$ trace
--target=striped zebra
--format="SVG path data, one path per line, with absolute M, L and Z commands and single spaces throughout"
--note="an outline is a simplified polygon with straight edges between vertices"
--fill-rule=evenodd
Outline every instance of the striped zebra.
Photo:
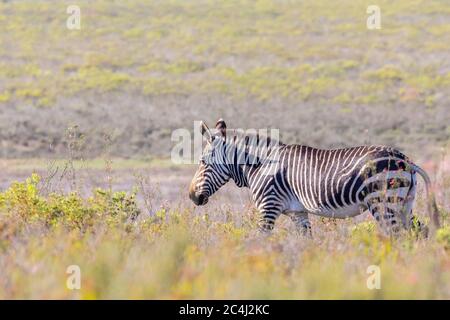
M 420 228 L 421 223 L 411 215 L 417 187 L 416 172 L 422 177 L 426 184 L 429 211 L 431 219 L 435 226 L 439 225 L 436 203 L 430 188 L 430 179 L 423 169 L 413 163 L 406 156 L 396 149 L 384 146 L 363 146 L 330 150 L 318 149 L 302 145 L 287 145 L 260 135 L 240 133 L 235 130 L 227 130 L 225 122 L 220 118 L 213 133 L 202 121 L 200 130 L 207 142 L 202 154 L 198 169 L 190 185 L 189 192 L 190 199 L 197 205 L 205 205 L 210 197 L 222 186 L 231 179 L 240 187 L 246 187 L 250 189 L 254 203 L 261 214 L 260 228 L 265 232 L 273 229 L 275 221 L 280 214 L 286 214 L 292 219 L 300 233 L 309 234 L 311 230 L 308 214 L 313 214 L 325 217 L 336 218 L 352 217 L 368 210 L 384 231 L 390 234 L 398 232 L 403 227 L 408 230 L 413 226 Z

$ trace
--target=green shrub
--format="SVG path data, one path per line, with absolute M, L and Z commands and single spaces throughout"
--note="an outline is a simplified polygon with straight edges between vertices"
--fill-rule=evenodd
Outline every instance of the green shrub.
M 113 218 L 117 219 L 121 222 L 125 222 L 131 220 L 135 220 L 139 216 L 140 212 L 136 200 L 136 189 L 130 194 L 124 191 L 112 192 L 107 190 L 99 189 L 99 188 L 94 191 L 94 195 L 88 199 L 90 206 L 95 212 L 101 212 Z
M 96 189 L 91 197 L 85 200 L 78 194 L 74 192 L 67 194 L 53 193 L 45 197 L 40 195 L 38 185 L 41 178 L 36 174 L 34 174 L 24 182 L 14 182 L 7 190 L 0 194 L 0 214 L 20 216 L 23 220 L 28 222 L 36 220 L 42 222 L 49 227 L 58 225 L 62 225 L 70 229 L 75 229 L 84 230 L 93 225 L 94 221 L 99 218 L 108 224 L 122 223 L 133 221 L 139 216 L 140 212 L 136 200 L 136 190 L 129 194 L 125 192 L 113 192 L 108 190 Z

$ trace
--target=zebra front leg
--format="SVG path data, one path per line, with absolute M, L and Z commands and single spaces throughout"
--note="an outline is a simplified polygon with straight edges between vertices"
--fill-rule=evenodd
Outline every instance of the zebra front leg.
M 308 213 L 306 212 L 292 212 L 288 214 L 288 215 L 294 223 L 296 227 L 296 229 L 299 235 L 304 236 L 312 236 L 311 227 L 311 225 L 308 218 Z

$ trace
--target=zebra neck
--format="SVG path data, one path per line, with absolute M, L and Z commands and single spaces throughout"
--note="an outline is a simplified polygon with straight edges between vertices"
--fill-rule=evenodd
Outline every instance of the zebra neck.
M 249 187 L 248 180 L 246 174 L 245 175 L 244 165 L 236 164 L 232 166 L 231 175 L 232 178 L 235 183 L 238 187 Z
M 229 167 L 230 176 L 235 182 L 238 187 L 251 187 L 250 183 L 258 174 L 261 167 L 272 167 L 273 165 L 278 163 L 280 150 L 285 145 L 278 141 L 276 143 L 269 140 L 259 140 L 260 138 L 256 135 L 256 145 L 254 142 L 255 137 L 245 136 L 241 138 L 232 140 L 227 151 L 230 156 L 231 154 L 232 163 Z
M 242 185 L 251 189 L 253 184 L 258 183 L 258 181 L 264 181 L 267 179 L 259 179 L 263 176 L 266 177 L 273 176 L 279 167 L 279 158 L 280 150 L 284 146 L 280 145 L 270 149 L 265 156 L 260 158 L 256 163 L 252 164 L 247 163 L 241 166 L 240 170 L 241 176 L 241 180 L 245 183 Z

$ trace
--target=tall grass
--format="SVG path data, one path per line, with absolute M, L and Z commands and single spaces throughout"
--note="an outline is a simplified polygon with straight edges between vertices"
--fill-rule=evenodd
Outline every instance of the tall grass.
M 170 205 L 157 208 L 149 215 L 136 201 L 136 192 L 142 192 L 142 180 L 134 192 L 119 192 L 97 189 L 89 196 L 83 197 L 77 192 L 41 192 L 42 181 L 37 174 L 23 182 L 16 182 L 0 194 L 0 267 L 3 275 L 0 279 L 0 298 L 93 299 L 119 298 L 174 299 L 232 299 L 298 299 L 333 298 L 354 299 L 450 299 L 450 233 L 448 204 L 442 196 L 448 192 L 448 172 L 438 180 L 438 195 L 444 225 L 433 237 L 425 239 L 413 233 L 406 233 L 395 239 L 384 237 L 370 218 L 359 222 L 352 220 L 335 220 L 312 217 L 313 238 L 297 237 L 289 220 L 281 217 L 272 236 L 264 237 L 255 232 L 256 212 L 250 207 L 239 211 L 227 209 L 221 214 L 213 210 L 195 212 L 187 203 L 183 206 Z M 65 272 L 70 265 L 79 265 L 81 272 L 81 289 L 70 290 L 66 285 L 69 275 Z M 368 269 L 372 265 L 379 266 L 381 273 L 381 288 L 372 290 L 367 287 Z M 420 197 L 415 210 L 424 220 L 424 201 Z

